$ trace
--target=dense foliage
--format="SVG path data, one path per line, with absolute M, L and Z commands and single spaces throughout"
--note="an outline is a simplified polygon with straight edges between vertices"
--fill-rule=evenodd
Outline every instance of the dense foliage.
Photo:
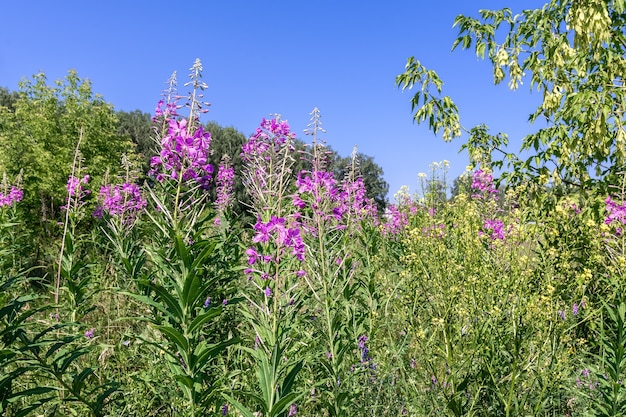
M 477 162 L 449 187 L 447 161 L 433 162 L 428 173 L 420 174 L 421 192 L 411 196 L 404 187 L 395 196 L 395 204 L 380 205 L 387 188 L 371 158 L 357 153 L 342 159 L 321 139 L 321 116 L 317 108 L 311 113 L 310 144 L 298 140 L 285 119 L 262 119 L 257 130 L 247 138 L 234 129 L 199 122 L 206 107 L 200 60 L 190 68 L 189 92 L 180 95 L 174 75 L 153 114 L 115 112 L 74 73 L 50 88 L 40 73 L 17 94 L 0 90 L 0 261 L 0 414 L 11 416 L 234 416 L 254 417 L 335 416 L 515 416 L 522 415 L 615 416 L 626 415 L 626 279 L 626 188 L 617 159 L 604 159 L 613 166 L 597 179 L 601 186 L 530 182 L 499 187 L 492 173 L 490 153 L 505 136 L 490 137 L 483 126 L 472 130 L 469 145 Z M 418 119 L 444 102 L 431 121 L 448 136 L 458 133 L 448 122 L 456 117 L 451 103 L 428 96 Z M 548 3 L 545 20 L 558 11 L 575 13 L 582 5 Z M 474 35 L 487 27 L 460 17 L 456 22 Z M 540 17 L 528 11 L 518 18 L 543 31 Z M 576 179 L 576 164 L 563 163 L 563 179 Z M 434 81 L 437 75 L 418 65 L 410 68 Z M 609 1 L 608 18 L 619 19 L 619 10 Z M 510 19 L 507 11 L 484 18 Z M 33 255 L 36 240 L 45 256 Z M 584 3 L 600 11 L 603 3 Z M 516 164 L 513 175 L 526 175 Z M 481 145 L 474 138 L 490 139 Z

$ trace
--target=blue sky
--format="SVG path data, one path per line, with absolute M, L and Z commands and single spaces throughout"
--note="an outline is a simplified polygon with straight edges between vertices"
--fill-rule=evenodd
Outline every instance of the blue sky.
M 485 122 L 493 133 L 508 132 L 513 149 L 518 149 L 521 137 L 538 129 L 527 123 L 528 116 L 541 101 L 540 93 L 531 94 L 527 83 L 513 93 L 504 84 L 494 87 L 489 63 L 478 59 L 472 51 L 450 50 L 458 30 L 451 28 L 457 14 L 477 16 L 477 10 L 511 7 L 514 13 L 524 8 L 543 6 L 543 1 L 527 0 L 523 2 L 495 0 L 422 2 L 398 0 L 353 2 L 336 0 L 302 1 L 201 1 L 182 3 L 155 1 L 31 1 L 26 4 L 15 0 L 3 2 L 3 23 L 0 27 L 0 86 L 16 91 L 20 80 L 42 71 L 51 83 L 62 78 L 73 68 L 81 78 L 90 78 L 93 89 L 118 110 L 153 112 L 167 78 L 177 70 L 180 92 L 195 58 L 201 59 L 208 88 L 204 97 L 212 104 L 204 121 L 213 120 L 224 126 L 232 126 L 249 136 L 263 118 L 279 112 L 301 139 L 314 106 L 320 110 L 327 143 L 345 157 L 350 154 L 355 145 L 383 168 L 390 199 L 403 184 L 418 192 L 417 173 L 428 171 L 431 162 L 450 160 L 449 179 L 462 174 L 468 162 L 467 154 L 458 152 L 465 138 L 446 143 L 423 126 L 413 124 L 410 106 L 411 92 L 403 92 L 394 86 L 395 76 L 403 72 L 407 57 L 414 56 L 427 67 L 436 71 L 444 82 L 444 94 L 450 95 L 460 109 L 461 123 L 468 128 Z

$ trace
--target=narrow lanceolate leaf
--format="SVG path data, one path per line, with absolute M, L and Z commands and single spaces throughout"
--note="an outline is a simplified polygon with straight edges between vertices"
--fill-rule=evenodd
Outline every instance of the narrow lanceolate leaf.
M 243 417 L 255 417 L 255 414 L 250 410 L 242 404 L 230 396 L 226 394 L 222 394 L 223 397 L 240 412 Z
M 203 294 L 200 279 L 193 271 L 189 271 L 184 279 L 184 284 L 182 294 L 182 303 L 185 307 L 189 309 L 193 307 L 194 305 Z
M 180 321 L 179 320 L 179 316 L 175 313 L 178 313 L 175 308 L 173 313 L 166 306 L 161 303 L 156 301 L 152 298 L 144 295 L 127 292 L 120 292 L 120 294 L 128 296 L 133 298 L 147 305 L 155 308 L 162 313 L 167 317 L 176 322 Z M 179 312 L 182 314 L 182 311 Z
M 196 364 L 193 364 L 194 368 L 200 372 L 210 364 L 209 359 L 215 358 L 229 346 L 237 344 L 242 341 L 238 338 L 233 338 L 219 343 L 208 345 L 201 345 L 197 347 L 194 353 Z
M 171 343 L 175 344 L 178 348 L 179 352 L 189 352 L 189 343 L 185 336 L 177 330 L 170 326 L 155 326 Z
M 219 307 L 214 307 L 204 312 L 199 314 L 192 322 L 188 327 L 188 331 L 190 334 L 194 334 L 200 330 L 204 324 L 221 314 L 223 308 Z

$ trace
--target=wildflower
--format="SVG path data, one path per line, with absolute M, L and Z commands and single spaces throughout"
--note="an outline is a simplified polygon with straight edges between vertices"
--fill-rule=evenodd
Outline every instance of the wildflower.
M 230 159 L 228 155 L 224 155 L 218 169 L 218 173 L 216 179 L 216 198 L 215 205 L 217 210 L 223 212 L 232 205 L 233 201 L 234 168 L 230 163 Z
M 146 208 L 147 204 L 146 200 L 141 195 L 138 184 L 128 183 L 124 183 L 120 185 L 106 185 L 100 188 L 99 196 L 102 201 L 101 211 L 106 212 L 113 217 L 125 216 L 125 223 L 132 222 L 140 212 Z
M 280 150 L 281 146 L 287 143 L 295 138 L 295 134 L 290 129 L 288 122 L 276 118 L 269 120 L 263 118 L 260 126 L 248 141 L 242 147 L 242 151 L 241 155 L 244 162 L 252 162 L 257 157 L 270 152 L 276 152 Z
M 579 311 L 579 307 L 578 303 L 575 302 L 572 307 L 572 312 L 573 316 L 577 316 L 577 315 Z
M 605 201 L 607 214 L 604 223 L 608 225 L 615 223 L 626 225 L 626 201 L 619 204 L 612 200 L 610 195 Z M 622 228 L 618 227 L 615 232 L 616 236 L 621 236 L 622 232 Z
M 562 320 L 566 320 L 566 316 L 564 312 L 562 310 L 558 310 L 558 314 L 559 316 Z
M 205 309 L 210 307 L 211 305 L 211 298 L 209 297 L 207 297 L 204 303 L 204 307 Z
M 228 404 L 224 403 L 221 408 L 221 410 L 222 416 L 226 416 L 228 413 L 228 408 L 229 410 Z
M 272 292 L 271 287 L 267 286 L 264 291 L 265 296 L 269 298 L 270 296 L 271 298 Z
M 89 175 L 85 175 L 82 179 L 80 179 L 72 175 L 68 179 L 67 185 L 66 187 L 69 197 L 78 196 L 82 196 L 83 192 L 87 194 L 90 192 L 87 190 L 83 190 L 81 184 L 87 184 L 90 178 Z
M 23 191 L 12 185 L 10 189 L 6 194 L 1 192 L 0 193 L 0 207 L 5 206 L 9 207 L 23 199 Z
M 293 404 L 291 404 L 289 408 L 288 417 L 291 417 L 296 416 L 297 412 L 297 406 L 294 402 Z
M 402 231 L 404 227 L 408 225 L 408 215 L 404 211 L 400 211 L 397 206 L 392 204 L 388 206 L 386 215 L 387 221 L 383 227 L 383 233 L 387 235 L 397 235 Z
M 258 260 L 259 256 L 258 252 L 252 247 L 249 247 L 245 252 L 248 257 L 248 263 L 249 265 L 253 265 Z
M 505 240 L 505 233 L 504 226 L 501 220 L 497 219 L 492 220 L 486 219 L 484 223 L 483 228 L 487 233 L 489 237 L 493 240 Z M 482 232 L 479 233 L 482 234 Z
M 366 342 L 370 339 L 365 335 L 361 335 L 358 339 L 358 346 L 361 351 L 361 357 L 360 362 L 363 363 L 369 362 L 371 359 L 369 355 L 369 350 L 366 345 Z
M 222 305 L 225 306 L 228 304 L 228 300 L 227 299 L 223 299 L 222 301 Z
M 488 172 L 481 170 L 476 170 L 473 175 L 473 180 L 471 186 L 471 188 L 477 192 L 471 196 L 474 198 L 487 198 L 492 195 L 497 201 L 497 194 L 498 192 L 493 183 L 493 179 L 492 175 Z
M 90 328 L 84 332 L 84 336 L 88 339 L 92 339 L 94 336 L 95 328 Z
M 213 167 L 209 162 L 211 136 L 209 132 L 205 132 L 202 126 L 192 129 L 188 127 L 186 119 L 178 120 L 170 119 L 168 132 L 161 141 L 161 150 L 158 156 L 154 156 L 151 160 L 151 169 L 150 174 L 156 177 L 159 182 L 165 181 L 166 177 L 176 180 L 180 178 L 184 181 L 193 181 L 198 183 L 202 188 L 207 189 L 213 175 Z
M 67 200 L 68 204 L 60 207 L 64 210 L 68 210 L 70 201 L 72 202 L 80 204 L 81 200 L 85 197 L 90 194 L 90 190 L 84 189 L 83 186 L 88 183 L 90 179 L 89 175 L 86 175 L 81 179 L 72 175 L 68 179 L 66 187 L 68 194 Z

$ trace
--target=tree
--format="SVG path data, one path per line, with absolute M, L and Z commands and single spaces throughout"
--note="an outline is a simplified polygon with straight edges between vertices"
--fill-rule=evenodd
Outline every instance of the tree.
M 137 154 L 141 158 L 144 172 L 145 173 L 150 169 L 150 158 L 158 153 L 157 144 L 153 137 L 153 124 L 151 115 L 140 110 L 135 110 L 130 112 L 120 111 L 116 112 L 118 123 L 117 132 L 119 136 L 129 138 L 135 145 Z
M 530 178 L 542 186 L 550 181 L 556 185 L 565 184 L 583 191 L 595 186 L 603 188 L 616 181 L 617 176 L 624 171 L 626 134 L 624 126 L 624 112 L 626 108 L 626 87 L 622 78 L 626 71 L 626 34 L 623 29 L 626 23 L 624 0 L 551 0 L 540 9 L 525 10 L 514 16 L 508 7 L 501 10 L 479 10 L 479 19 L 458 15 L 453 25 L 460 30 L 452 48 L 474 49 L 478 57 L 488 59 L 493 65 L 494 83 L 499 84 L 508 76 L 510 89 L 516 90 L 525 78 L 530 80 L 530 86 L 543 94 L 543 102 L 530 116 L 530 121 L 545 120 L 547 126 L 523 138 L 521 150 L 535 153 L 529 158 L 521 161 L 516 155 L 506 152 L 507 138 L 504 134 L 490 135 L 485 125 L 467 130 L 460 123 L 458 108 L 449 96 L 442 96 L 442 82 L 435 72 L 427 69 L 414 58 L 409 58 L 404 73 L 396 77 L 396 85 L 406 90 L 418 85 L 419 89 L 412 99 L 415 122 L 426 122 L 435 133 L 442 131 L 445 141 L 466 133 L 470 135 L 466 147 L 475 162 L 489 163 L 494 168 L 502 167 L 504 160 L 491 160 L 491 153 L 496 150 L 504 154 L 512 169 L 505 177 L 513 183 Z
M 14 110 L 14 106 L 20 95 L 16 92 L 12 92 L 4 87 L 0 87 L 0 107 L 5 107 L 10 110 Z
M 16 176 L 21 172 L 24 190 L 24 199 L 22 204 L 30 214 L 29 221 L 32 226 L 48 220 L 55 222 L 59 219 L 59 207 L 64 204 L 65 188 L 72 169 L 75 151 L 80 140 L 80 163 L 91 178 L 90 189 L 97 190 L 106 174 L 116 175 L 123 155 L 134 158 L 134 145 L 129 141 L 117 136 L 117 121 L 112 107 L 92 92 L 90 80 L 79 78 L 75 71 L 70 71 L 65 79 L 56 81 L 54 86 L 48 86 L 45 74 L 41 73 L 19 84 L 19 98 L 13 103 L 13 109 L 0 106 L 0 170 L 6 171 L 10 178 Z

